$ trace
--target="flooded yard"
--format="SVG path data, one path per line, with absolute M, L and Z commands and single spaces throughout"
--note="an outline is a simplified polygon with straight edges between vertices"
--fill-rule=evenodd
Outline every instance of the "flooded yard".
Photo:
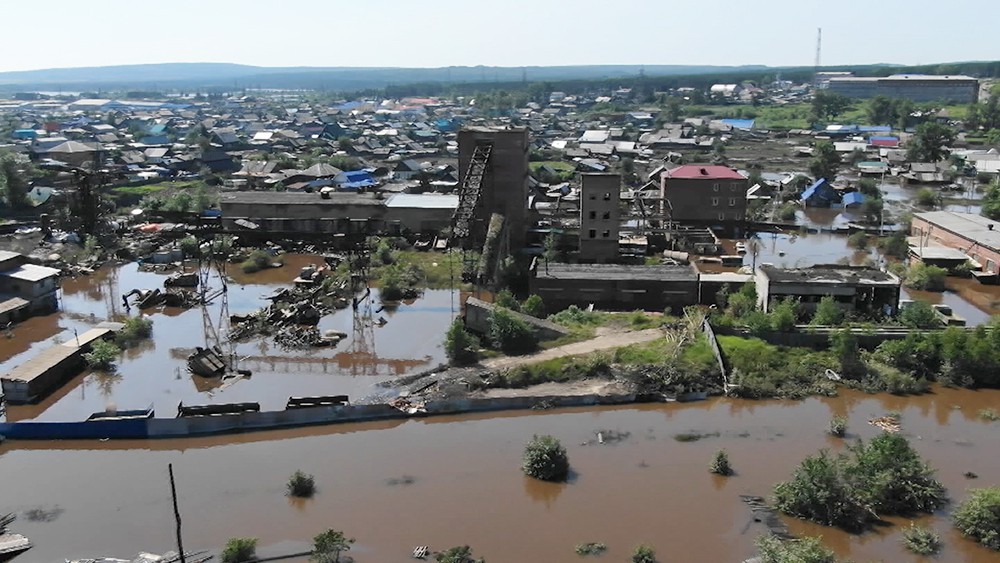
M 822 448 L 841 449 L 846 442 L 826 435 L 827 423 L 833 414 L 849 416 L 848 440 L 873 437 L 878 431 L 865 421 L 891 411 L 900 411 L 903 433 L 938 472 L 954 503 L 963 500 L 969 487 L 995 485 L 1000 479 L 995 453 L 1000 445 L 1000 423 L 981 420 L 976 413 L 984 407 L 1000 408 L 1000 391 L 938 390 L 922 397 L 871 396 L 845 390 L 838 398 L 760 402 L 720 399 L 699 403 L 524 412 L 357 424 L 177 441 L 10 443 L 0 448 L 0 482 L 5 483 L 0 508 L 35 514 L 35 519 L 20 518 L 15 527 L 36 542 L 27 560 L 53 561 L 72 556 L 130 556 L 140 550 L 167 550 L 173 546 L 173 525 L 166 466 L 175 465 L 187 549 L 217 548 L 232 536 L 255 536 L 263 546 L 288 552 L 307 547 L 311 536 L 331 526 L 359 540 L 351 553 L 358 562 L 405 562 L 416 545 L 444 548 L 467 543 L 490 562 L 577 562 L 572 546 L 588 541 L 609 544 L 608 560 L 620 562 L 637 543 L 650 543 L 666 561 L 741 561 L 753 553 L 753 539 L 765 531 L 738 497 L 743 494 L 767 496 L 775 482 L 786 479 L 802 458 Z M 892 519 L 892 525 L 858 536 L 789 519 L 793 532 L 820 536 L 843 557 L 858 561 L 912 560 L 899 541 L 904 519 Z M 533 434 L 552 433 L 567 447 L 572 470 L 569 484 L 548 484 L 525 478 L 519 470 L 521 451 Z M 996 554 L 965 540 L 951 526 L 946 509 L 920 521 L 935 528 L 945 542 L 941 561 L 995 562 Z M 292 501 L 284 496 L 284 481 L 297 468 L 315 475 L 319 493 L 312 500 Z M 726 448 L 737 474 L 729 479 L 710 475 L 706 468 L 714 451 Z M 693 443 L 675 440 L 678 433 L 698 433 L 705 437 Z M 598 445 L 595 432 L 601 431 L 622 438 Z M 979 475 L 975 481 L 962 476 L 969 470 Z
M 289 396 L 332 395 L 347 394 L 354 400 L 373 393 L 376 382 L 432 367 L 444 362 L 443 337 L 457 307 L 457 297 L 448 290 L 426 290 L 421 298 L 373 313 L 373 320 L 384 317 L 385 325 L 369 322 L 355 329 L 354 314 L 350 308 L 333 312 L 320 320 L 319 330 L 339 330 L 349 335 L 335 347 L 283 350 L 269 338 L 255 338 L 235 345 L 236 367 L 253 371 L 252 377 L 228 385 L 188 373 L 186 359 L 196 346 L 214 345 L 218 333 L 224 350 L 230 314 L 250 313 L 266 304 L 264 297 L 292 283 L 302 266 L 323 260 L 315 256 L 293 255 L 286 257 L 284 267 L 245 275 L 232 266 L 227 305 L 220 297 L 204 309 L 155 308 L 144 311 L 154 321 L 153 338 L 126 352 L 114 374 L 83 372 L 38 404 L 8 407 L 8 420 L 79 420 L 111 406 L 121 409 L 137 409 L 153 405 L 159 416 L 173 417 L 179 402 L 187 404 L 259 402 L 262 409 L 283 409 Z M 128 314 L 141 314 L 136 308 L 126 314 L 120 296 L 134 288 L 162 288 L 166 275 L 139 271 L 136 263 L 113 268 L 108 267 L 91 276 L 63 280 L 60 313 L 31 319 L 14 327 L 12 337 L 0 339 L 0 373 L 8 370 L 55 343 L 69 341 L 103 320 L 121 320 Z M 379 309 L 377 290 L 373 290 L 373 309 Z M 209 283 L 216 289 L 222 286 L 216 275 Z

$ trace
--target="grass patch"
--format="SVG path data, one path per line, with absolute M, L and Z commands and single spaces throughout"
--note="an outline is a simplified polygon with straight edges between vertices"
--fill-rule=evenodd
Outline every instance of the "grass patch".
M 571 163 L 560 161 L 538 161 L 529 163 L 529 167 L 532 172 L 536 172 L 540 168 L 546 165 L 560 172 L 569 172 L 571 173 L 575 171 L 575 166 Z
M 458 288 L 462 286 L 462 264 L 461 253 L 450 251 L 446 253 L 434 252 L 423 252 L 412 250 L 403 250 L 398 252 L 397 263 L 403 266 L 417 266 L 423 274 L 424 282 L 424 287 L 432 289 L 445 289 Z
M 583 556 L 594 555 L 592 556 L 600 555 L 607 551 L 607 545 L 602 543 L 584 543 L 576 546 L 575 549 L 576 554 Z
M 718 340 L 731 366 L 732 380 L 737 386 L 733 391 L 735 395 L 746 398 L 800 398 L 811 395 L 833 395 L 836 387 L 824 376 L 827 369 L 839 370 L 839 363 L 830 352 L 819 352 L 804 348 L 792 348 L 775 346 L 756 338 L 744 338 L 732 336 L 720 336 Z

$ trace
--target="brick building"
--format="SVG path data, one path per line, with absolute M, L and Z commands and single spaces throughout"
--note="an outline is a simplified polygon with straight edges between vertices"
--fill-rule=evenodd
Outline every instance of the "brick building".
M 744 221 L 746 216 L 748 179 L 736 171 L 726 166 L 692 164 L 678 167 L 661 173 L 661 196 L 664 201 L 663 213 L 670 222 L 713 224 L 730 224 Z
M 970 259 L 980 264 L 984 274 L 1000 274 L 1000 222 L 976 214 L 945 211 L 914 213 L 911 224 L 911 254 L 920 257 L 931 254 L 928 250 L 933 247 L 945 247 L 960 251 Z
M 617 261 L 619 253 L 619 236 L 621 215 L 620 196 L 621 176 L 616 174 L 583 174 L 580 201 L 580 222 L 579 259 L 583 262 L 603 263 Z

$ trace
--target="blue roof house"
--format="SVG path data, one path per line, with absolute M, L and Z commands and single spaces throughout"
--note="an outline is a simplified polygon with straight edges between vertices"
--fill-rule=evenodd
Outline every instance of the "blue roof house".
M 808 207 L 830 207 L 833 203 L 837 203 L 841 200 L 838 193 L 826 179 L 818 179 L 802 193 L 800 200 Z
M 334 181 L 337 185 L 339 190 L 344 191 L 358 191 L 366 188 L 375 186 L 377 183 L 368 171 L 362 170 L 343 172 L 335 176 Z
M 843 195 L 842 201 L 844 208 L 848 209 L 851 208 L 857 208 L 862 206 L 866 200 L 865 195 L 859 192 L 850 192 Z

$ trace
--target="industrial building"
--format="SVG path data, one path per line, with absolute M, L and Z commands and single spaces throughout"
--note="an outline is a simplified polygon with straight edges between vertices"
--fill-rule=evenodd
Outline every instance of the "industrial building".
M 911 224 L 910 254 L 928 263 L 940 262 L 947 259 L 949 255 L 962 262 L 968 259 L 977 263 L 983 270 L 977 277 L 984 275 L 995 277 L 1000 271 L 1000 225 L 995 221 L 977 214 L 946 211 L 914 213 Z
M 702 224 L 732 224 L 744 221 L 747 207 L 748 179 L 738 172 L 726 166 L 693 164 L 680 166 L 661 173 L 661 197 L 664 203 L 663 213 L 670 222 Z
M 699 277 L 695 267 L 682 265 L 640 265 L 626 266 L 610 264 L 577 264 L 536 262 L 530 277 L 530 292 L 540 296 L 547 307 L 557 310 L 573 305 L 583 305 L 592 304 L 596 307 L 615 310 L 628 310 L 639 309 L 659 311 L 669 308 L 679 310 L 685 306 L 698 303 L 699 297 Z
M 387 232 L 396 234 L 406 232 L 437 232 L 449 226 L 458 202 L 458 196 L 447 194 L 393 194 L 383 199 L 376 194 L 345 192 L 316 193 L 251 191 L 224 193 L 220 199 L 223 227 L 228 231 L 244 231 L 249 228 L 260 232 L 296 236 L 313 236 L 349 233 L 361 222 L 367 223 L 369 232 Z
M 968 76 L 899 74 L 886 77 L 849 77 L 839 76 L 829 78 L 827 87 L 829 91 L 853 98 L 865 99 L 880 96 L 907 99 L 916 102 L 924 102 L 947 101 L 955 103 L 974 103 L 978 101 L 979 89 L 979 80 Z
M 759 307 L 766 313 L 775 302 L 790 297 L 796 299 L 804 311 L 813 310 L 822 297 L 832 296 L 841 307 L 850 312 L 855 311 L 867 315 L 895 315 L 899 305 L 901 280 L 890 272 L 872 268 L 835 265 L 819 265 L 807 268 L 784 269 L 769 265 L 761 265 L 756 269 L 755 280 Z
M 579 259 L 584 262 L 608 263 L 617 261 L 619 257 L 619 237 L 621 217 L 621 203 L 620 198 L 621 176 L 617 174 L 583 174 L 580 199 L 580 216 Z

